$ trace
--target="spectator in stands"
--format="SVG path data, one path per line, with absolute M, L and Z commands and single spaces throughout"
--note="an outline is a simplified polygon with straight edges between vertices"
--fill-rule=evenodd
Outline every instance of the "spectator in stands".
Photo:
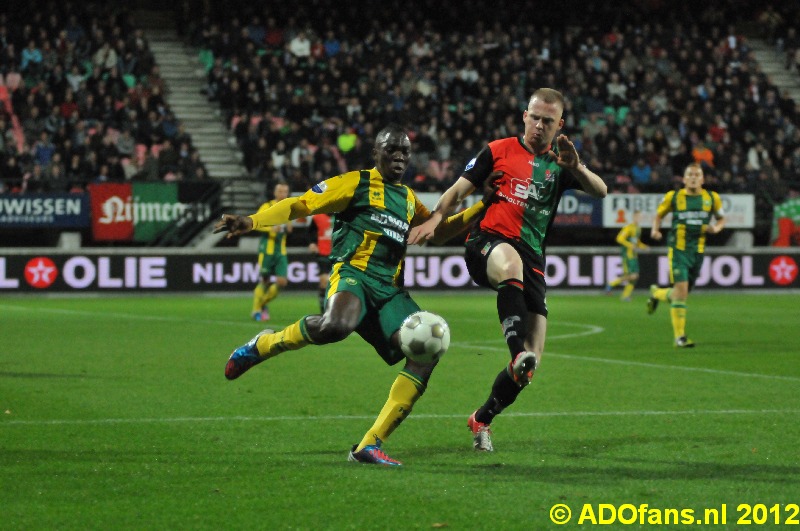
M 22 189 L 26 192 L 44 192 L 48 190 L 48 183 L 42 165 L 38 163 L 34 163 L 32 166 L 30 171 L 23 176 L 23 184 Z
M 704 141 L 699 141 L 692 150 L 692 157 L 694 161 L 701 165 L 706 172 L 715 167 L 714 160 L 715 155 L 713 151 L 707 147 Z
M 309 57 L 311 53 L 311 43 L 305 31 L 301 31 L 293 38 L 292 38 L 288 45 L 288 49 L 294 57 L 303 58 Z
M 290 155 L 286 147 L 286 142 L 282 139 L 277 141 L 274 149 L 270 152 L 273 168 L 285 176 L 288 174 L 290 165 Z
M 47 169 L 46 174 L 47 181 L 46 190 L 50 192 L 68 192 L 70 189 L 70 182 L 63 164 L 58 160 L 54 160 Z M 60 159 L 60 155 L 56 153 L 56 157 Z
M 652 180 L 652 167 L 647 162 L 644 157 L 641 156 L 636 159 L 636 164 L 630 169 L 630 173 L 633 183 L 639 188 L 645 187 L 651 184 Z
M 0 172 L 6 187 L 6 192 L 17 193 L 23 191 L 23 172 L 18 163 L 17 157 L 12 154 L 7 156 Z
M 177 171 L 179 168 L 180 157 L 178 152 L 175 147 L 169 139 L 163 139 L 160 144 L 160 148 L 157 155 L 159 176 L 162 178 L 169 173 Z
M 117 53 L 108 41 L 104 41 L 100 47 L 92 56 L 92 64 L 95 72 L 107 72 L 116 67 L 118 60 Z
M 326 37 L 324 41 L 324 47 L 325 53 L 327 57 L 335 57 L 340 53 L 341 49 L 341 42 L 336 36 L 333 30 L 328 30 L 326 33 Z
M 70 157 L 66 170 L 66 179 L 68 180 L 70 189 L 84 188 L 86 177 L 89 173 L 87 167 L 79 153 L 73 153 Z
M 50 164 L 57 147 L 52 142 L 50 134 L 46 131 L 42 131 L 39 136 L 39 140 L 34 144 L 32 152 L 33 157 L 36 163 L 42 167 L 46 167 Z
M 20 71 L 27 76 L 34 78 L 37 78 L 42 70 L 42 63 L 43 59 L 41 51 L 38 47 L 35 40 L 33 39 L 28 41 L 28 45 L 22 50 L 20 62 Z

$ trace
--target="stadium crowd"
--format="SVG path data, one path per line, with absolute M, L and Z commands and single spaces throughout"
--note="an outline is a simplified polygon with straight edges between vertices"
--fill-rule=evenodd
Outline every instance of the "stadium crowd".
M 666 19 L 647 9 L 658 2 L 634 2 L 627 12 L 586 5 L 570 14 L 570 24 L 541 24 L 469 2 L 457 12 L 468 13 L 475 23 L 462 28 L 453 20 L 424 18 L 425 9 L 409 12 L 401 23 L 391 19 L 402 5 L 357 13 L 324 0 L 314 5 L 331 16 L 317 17 L 302 9 L 244 7 L 233 16 L 220 17 L 210 7 L 196 24 L 187 24 L 186 39 L 207 51 L 208 98 L 218 102 L 245 155 L 248 171 L 267 182 L 283 178 L 298 190 L 345 169 L 369 162 L 374 125 L 397 121 L 411 129 L 414 152 L 409 184 L 420 190 L 442 191 L 487 141 L 519 133 L 520 114 L 533 90 L 541 86 L 559 87 L 568 97 L 565 131 L 577 144 L 585 163 L 597 171 L 615 192 L 662 192 L 681 185 L 680 175 L 688 162 L 699 161 L 706 169 L 706 186 L 719 192 L 756 194 L 759 211 L 770 217 L 771 206 L 784 200 L 791 189 L 800 189 L 800 129 L 797 103 L 777 89 L 763 73 L 736 25 L 758 19 L 757 32 L 786 49 L 786 57 L 794 57 L 797 41 L 791 20 L 798 20 L 797 8 L 762 6 L 746 2 L 721 2 L 706 10 L 671 4 Z M 787 60 L 787 69 L 797 68 Z
M 443 191 L 487 141 L 519 133 L 521 112 L 534 88 L 556 86 L 568 96 L 564 131 L 575 141 L 585 163 L 603 177 L 612 192 L 662 192 L 679 185 L 683 166 L 694 160 L 704 164 L 707 188 L 726 193 L 754 193 L 763 219 L 771 219 L 772 207 L 800 188 L 800 113 L 796 102 L 776 88 L 761 71 L 738 27 L 767 38 L 785 55 L 787 70 L 796 71 L 798 6 L 727 0 L 704 10 L 688 2 L 631 1 L 624 12 L 614 6 L 565 0 L 559 17 L 543 23 L 473 0 L 456 3 L 419 0 L 412 10 L 398 0 L 342 4 L 330 0 L 260 5 L 242 1 L 184 0 L 176 5 L 178 30 L 188 44 L 199 48 L 208 73 L 207 97 L 218 104 L 242 150 L 248 172 L 270 189 L 276 180 L 285 180 L 297 191 L 344 169 L 369 165 L 375 128 L 396 121 L 409 129 L 414 151 L 408 184 L 422 191 Z M 135 179 L 205 179 L 206 171 L 185 131 L 164 100 L 164 83 L 140 28 L 125 8 L 73 3 L 37 5 L 24 12 L 0 11 L 0 154 L 5 191 L 82 189 L 88 182 Z
M 166 86 L 142 32 L 127 9 L 103 3 L 61 3 L 32 1 L 21 10 L 11 2 L 0 8 L 0 177 L 0 192 L 16 193 L 50 191 L 83 191 L 88 183 L 108 181 L 206 179 L 206 170 L 192 144 L 190 135 L 172 113 L 164 98 Z

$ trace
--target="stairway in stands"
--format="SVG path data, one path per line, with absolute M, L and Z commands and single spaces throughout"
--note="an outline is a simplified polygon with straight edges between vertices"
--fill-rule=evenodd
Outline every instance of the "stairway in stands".
M 800 74 L 796 71 L 792 71 L 785 69 L 785 52 L 778 51 L 775 46 L 770 44 L 766 41 L 758 38 L 754 38 L 747 41 L 750 46 L 753 54 L 764 72 L 779 89 L 781 94 L 786 93 L 797 103 L 800 103 Z
M 217 102 L 209 102 L 202 92 L 206 84 L 206 73 L 198 58 L 199 50 L 193 49 L 182 42 L 177 33 L 174 20 L 171 12 L 137 11 L 135 15 L 136 22 L 143 30 L 167 88 L 166 100 L 178 120 L 183 123 L 211 177 L 223 181 L 222 203 L 228 213 L 248 214 L 256 211 L 263 197 L 264 185 L 250 178 L 242 162 L 242 154 L 228 128 L 222 120 Z M 210 225 L 192 244 L 205 247 L 214 245 L 220 238 L 210 235 Z

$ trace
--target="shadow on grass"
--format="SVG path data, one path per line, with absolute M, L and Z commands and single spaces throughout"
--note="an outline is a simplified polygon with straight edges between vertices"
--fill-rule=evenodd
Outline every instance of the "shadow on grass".
M 522 443 L 508 440 L 505 452 L 501 447 L 492 453 L 476 452 L 470 448 L 418 447 L 406 452 L 408 460 L 422 466 L 430 473 L 494 476 L 508 480 L 512 478 L 557 484 L 589 484 L 604 485 L 614 481 L 637 480 L 690 480 L 747 482 L 797 485 L 800 480 L 800 466 L 775 463 L 745 463 L 741 455 L 728 461 L 711 459 L 707 455 L 693 460 L 692 456 L 700 448 L 713 448 L 727 445 L 729 441 L 723 437 L 688 438 L 687 437 L 627 437 L 551 441 L 543 445 L 528 441 Z M 619 453 L 631 454 L 631 457 L 620 456 Z

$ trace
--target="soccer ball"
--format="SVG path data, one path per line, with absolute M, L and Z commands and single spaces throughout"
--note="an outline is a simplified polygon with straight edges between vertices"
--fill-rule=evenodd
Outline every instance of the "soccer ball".
M 410 315 L 405 319 L 400 328 L 400 346 L 403 353 L 413 361 L 424 364 L 430 364 L 439 360 L 448 349 L 450 342 L 450 332 L 448 324 L 441 316 L 425 311 L 419 311 Z

